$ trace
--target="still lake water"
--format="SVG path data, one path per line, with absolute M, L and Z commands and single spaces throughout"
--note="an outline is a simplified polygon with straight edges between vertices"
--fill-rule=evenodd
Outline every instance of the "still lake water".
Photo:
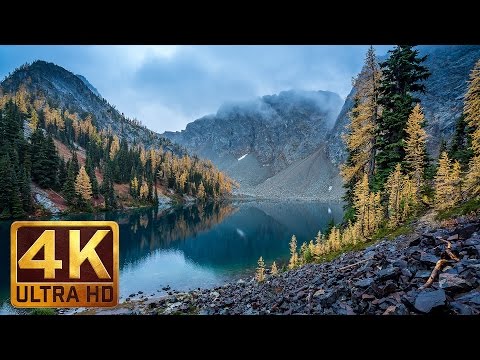
M 120 290 L 121 302 L 130 294 L 141 290 L 147 295 L 163 293 L 161 289 L 167 285 L 176 290 L 184 290 L 215 286 L 231 280 L 252 275 L 259 257 L 262 255 L 268 267 L 274 260 L 279 265 L 288 263 L 289 254 L 289 242 L 292 235 L 296 234 L 298 244 L 313 239 L 317 232 L 325 229 L 331 219 L 338 223 L 343 216 L 342 205 L 337 203 L 257 201 L 253 202 L 232 202 L 221 204 L 194 205 L 161 211 L 156 209 L 143 209 L 95 214 L 68 216 L 60 218 L 66 220 L 114 220 L 120 225 Z M 10 241 L 9 234 L 11 221 L 1 221 L 0 226 L 0 314 L 12 312 L 9 306 L 10 260 Z

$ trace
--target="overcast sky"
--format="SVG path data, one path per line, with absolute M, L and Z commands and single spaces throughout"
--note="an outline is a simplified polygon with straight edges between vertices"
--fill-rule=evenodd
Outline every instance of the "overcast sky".
M 291 89 L 314 90 L 330 90 L 345 98 L 351 88 L 351 79 L 359 72 L 368 46 L 226 46 L 131 46 L 0 46 L 0 75 L 2 79 L 15 68 L 24 63 L 39 59 L 53 62 L 76 74 L 84 75 L 112 105 L 131 118 L 135 117 L 148 127 L 157 132 L 183 130 L 187 123 L 207 114 L 214 113 L 223 102 L 247 99 Z M 390 46 L 376 46 L 377 55 L 384 55 Z

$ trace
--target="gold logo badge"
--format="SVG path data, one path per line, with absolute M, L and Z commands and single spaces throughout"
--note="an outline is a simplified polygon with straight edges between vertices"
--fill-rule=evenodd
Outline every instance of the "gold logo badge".
M 119 250 L 119 233 L 118 224 L 112 221 L 16 221 L 11 226 L 11 304 L 16 307 L 111 307 L 118 304 Z

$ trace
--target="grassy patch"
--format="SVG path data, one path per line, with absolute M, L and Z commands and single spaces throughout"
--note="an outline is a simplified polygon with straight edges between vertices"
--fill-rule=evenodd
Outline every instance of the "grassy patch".
M 30 310 L 30 315 L 56 315 L 56 311 L 52 308 L 34 308 Z
M 460 205 L 453 208 L 442 211 L 439 212 L 436 217 L 436 220 L 445 220 L 454 217 L 459 216 L 466 215 L 472 212 L 474 212 L 480 209 L 480 199 L 471 199 L 466 202 Z
M 371 240 L 364 242 L 359 242 L 355 245 L 349 245 L 344 247 L 340 250 L 330 253 L 320 259 L 318 263 L 331 261 L 338 257 L 342 254 L 352 251 L 358 251 L 363 250 L 371 245 L 376 243 L 384 239 L 392 240 L 397 237 L 401 235 L 405 235 L 411 233 L 413 230 L 413 225 L 409 222 L 393 230 L 386 227 L 383 227 L 377 231 L 377 233 L 373 236 Z

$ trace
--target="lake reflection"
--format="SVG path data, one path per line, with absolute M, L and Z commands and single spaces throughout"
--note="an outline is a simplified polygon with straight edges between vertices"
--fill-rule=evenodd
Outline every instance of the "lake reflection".
M 342 217 L 342 204 L 327 204 L 312 202 L 280 202 L 262 201 L 260 202 L 238 202 L 219 204 L 195 205 L 162 211 L 154 209 L 143 209 L 87 215 L 70 216 L 61 218 L 67 220 L 112 220 L 118 222 L 120 230 L 120 295 L 124 298 L 130 294 L 141 290 L 149 295 L 168 285 L 173 289 L 184 290 L 200 287 L 210 287 L 238 277 L 250 275 L 256 266 L 257 259 L 262 255 L 268 266 L 275 260 L 279 264 L 287 263 L 289 255 L 289 243 L 291 236 L 295 233 L 300 244 L 313 238 L 319 230 L 325 229 L 332 218 L 338 223 Z M 9 230 L 11 222 L 0 222 L 0 304 L 6 301 L 9 295 Z M 5 305 L 0 308 L 0 313 L 7 311 Z

